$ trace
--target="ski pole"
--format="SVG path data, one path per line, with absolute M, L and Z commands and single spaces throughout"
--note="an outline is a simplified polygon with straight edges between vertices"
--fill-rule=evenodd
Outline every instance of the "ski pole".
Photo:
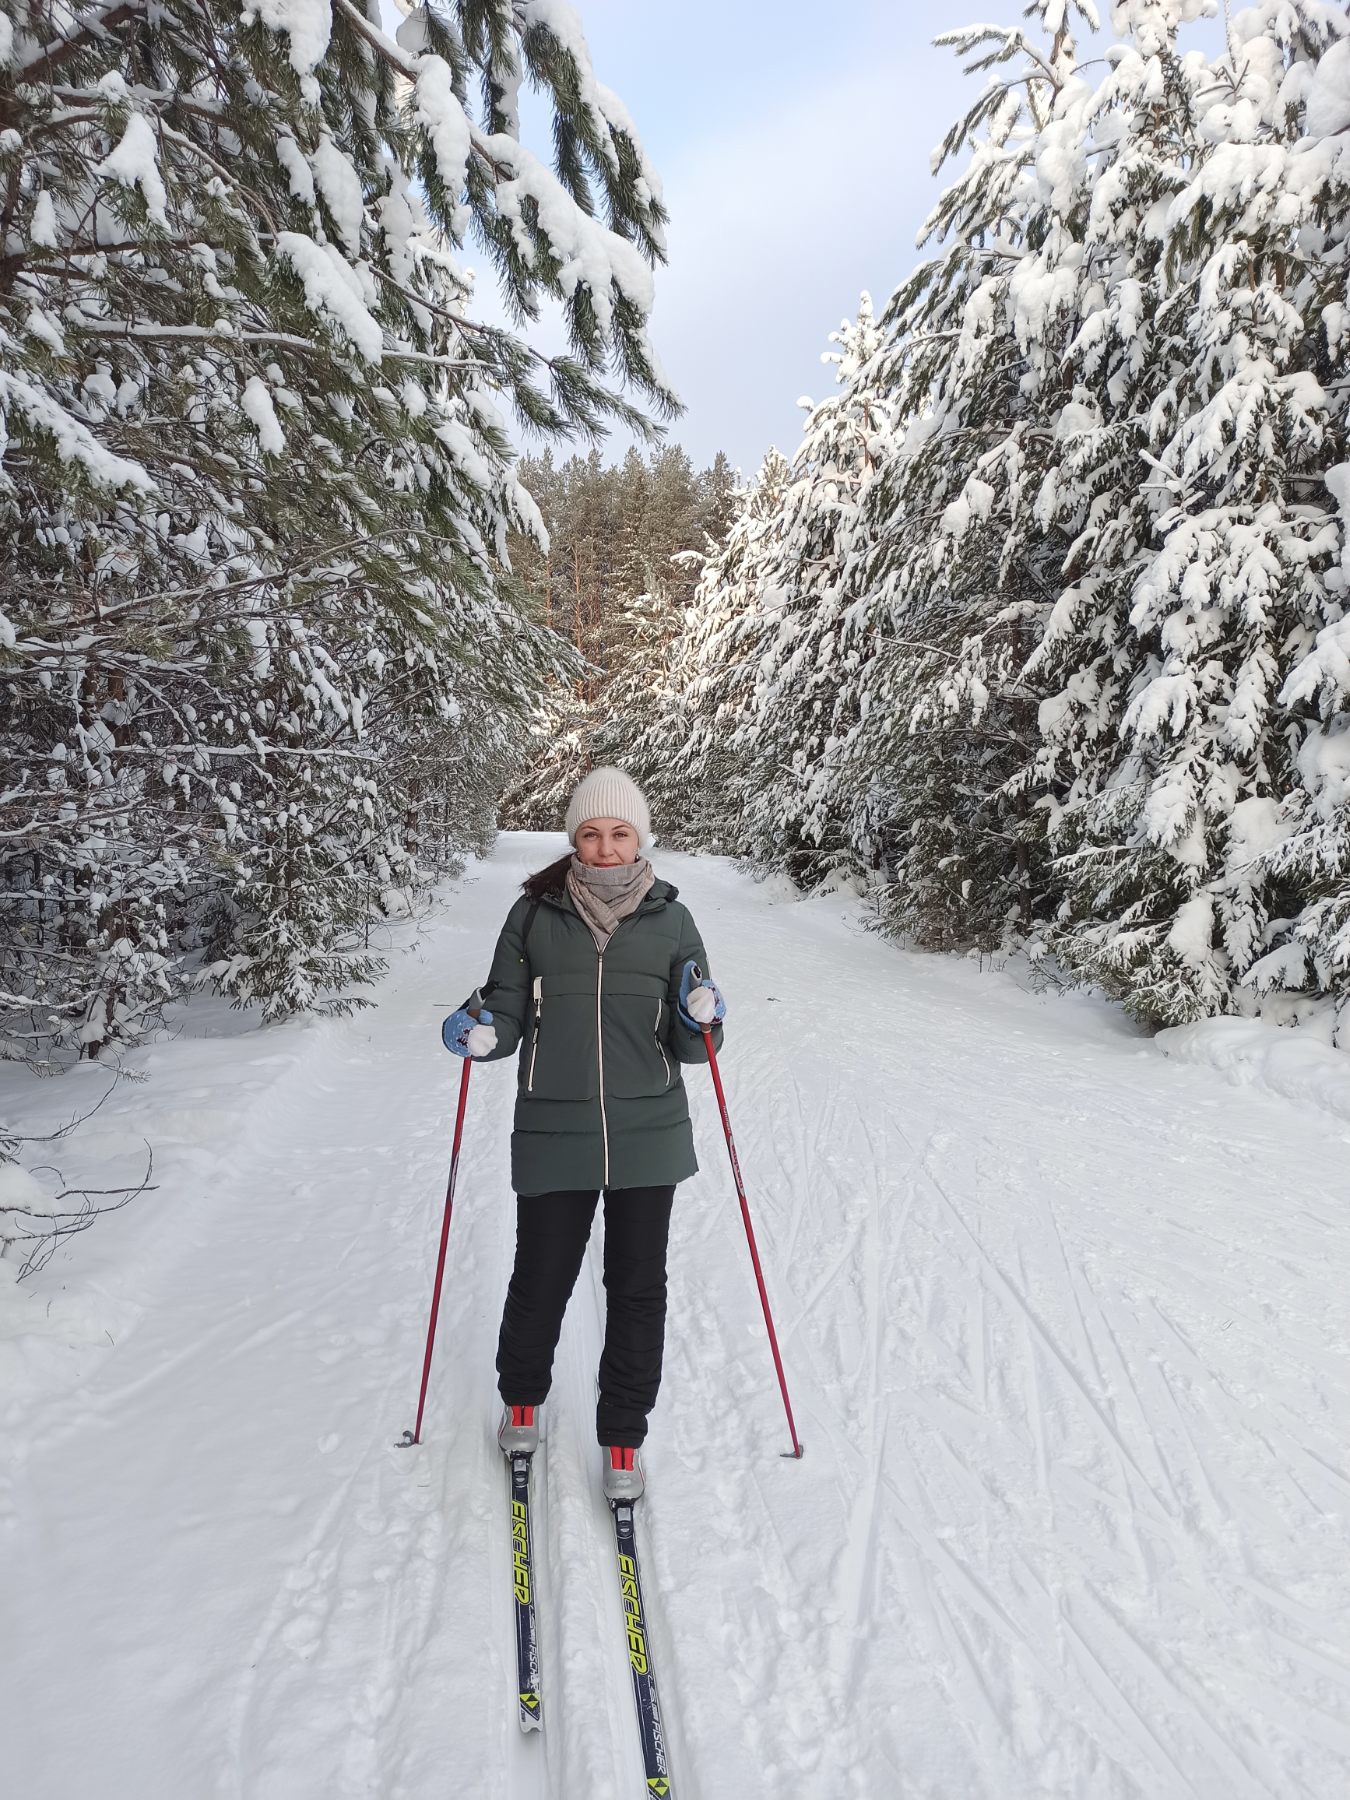
M 733 1137 L 710 1025 L 702 1025 L 702 1030 L 725 1135 L 744 1225 L 775 1366 L 793 1446 L 792 1452 L 783 1454 L 800 1460 L 803 1454 L 803 1447 L 797 1435 L 785 1375 Z
M 415 1428 L 410 1432 L 405 1430 L 400 1447 L 413 1447 L 419 1444 L 433 1351 L 451 1219 L 472 1062 L 466 1055 L 463 1064 L 441 1235 L 426 1342 Z

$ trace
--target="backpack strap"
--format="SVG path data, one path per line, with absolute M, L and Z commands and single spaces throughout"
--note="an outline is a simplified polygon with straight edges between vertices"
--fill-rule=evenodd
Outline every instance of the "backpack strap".
M 525 959 L 528 965 L 528 946 L 529 934 L 540 907 L 541 901 L 537 896 L 532 899 L 524 920 L 522 928 L 522 943 L 526 953 Z
M 521 936 L 526 955 L 521 959 L 528 967 L 528 941 L 529 933 L 539 909 L 540 901 L 537 897 L 532 899 L 524 919 Z M 485 1001 L 499 984 L 489 980 L 478 992 L 479 999 Z

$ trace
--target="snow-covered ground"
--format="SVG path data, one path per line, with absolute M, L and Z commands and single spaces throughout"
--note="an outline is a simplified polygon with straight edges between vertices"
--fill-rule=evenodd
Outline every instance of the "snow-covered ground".
M 667 1376 L 647 1455 L 651 1491 L 638 1521 L 680 1800 L 875 1800 L 1334 1800 L 1350 1791 L 1350 1131 L 1344 1118 L 1165 1056 L 1104 1005 L 1039 997 L 970 964 L 903 954 L 868 933 L 843 899 L 794 903 L 717 862 L 656 854 L 693 908 L 730 1007 L 723 1070 L 807 1456 L 792 1463 L 710 1085 L 691 1073 L 702 1173 L 677 1195 Z M 609 1526 L 590 1432 L 601 1291 L 588 1265 L 568 1317 L 537 1486 L 546 1733 L 522 1740 L 515 1724 L 505 1474 L 492 1440 L 494 1340 L 514 1236 L 506 1163 L 512 1066 L 475 1071 L 424 1448 L 393 1447 L 413 1414 L 459 1067 L 438 1048 L 438 1020 L 481 976 L 515 883 L 557 844 L 517 835 L 469 875 L 431 926 L 396 949 L 377 1011 L 241 1034 L 229 1015 L 205 1007 L 178 1041 L 130 1059 L 151 1078 L 123 1086 L 58 1154 L 67 1174 L 122 1180 L 155 1144 L 157 1189 L 75 1241 L 17 1295 L 0 1289 L 0 1792 L 30 1800 L 419 1800 L 636 1796 L 642 1789 Z M 105 1078 L 86 1068 L 59 1083 L 6 1085 L 26 1124 L 51 1124 L 97 1096 Z

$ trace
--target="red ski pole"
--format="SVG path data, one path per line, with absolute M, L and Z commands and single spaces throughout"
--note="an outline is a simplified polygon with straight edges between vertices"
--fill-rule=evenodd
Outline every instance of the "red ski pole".
M 415 1427 L 412 1432 L 405 1431 L 401 1443 L 402 1448 L 420 1445 L 420 1437 L 431 1366 L 453 1204 L 472 1060 L 466 1056 L 463 1064 L 444 1212 L 426 1343 Z
M 775 1366 L 793 1446 L 792 1452 L 782 1455 L 800 1459 L 803 1454 L 803 1447 L 797 1435 L 784 1371 L 732 1132 L 710 1025 L 702 1025 L 702 1029 L 714 1086 L 718 1102 L 742 1216 Z

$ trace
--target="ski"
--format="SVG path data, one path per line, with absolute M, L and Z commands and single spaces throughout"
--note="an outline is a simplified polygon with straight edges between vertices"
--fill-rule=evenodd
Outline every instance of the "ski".
M 646 1795 L 667 1797 L 673 1793 L 643 1601 L 634 1520 L 634 1504 L 629 1501 L 610 1501 L 616 1536 L 619 1577 L 625 1615 L 628 1653 L 644 1763 Z
M 523 1731 L 539 1731 L 543 1724 L 533 1569 L 530 1503 L 530 1480 L 532 1455 L 518 1452 L 509 1457 L 510 1479 L 513 1577 L 519 1722 Z

